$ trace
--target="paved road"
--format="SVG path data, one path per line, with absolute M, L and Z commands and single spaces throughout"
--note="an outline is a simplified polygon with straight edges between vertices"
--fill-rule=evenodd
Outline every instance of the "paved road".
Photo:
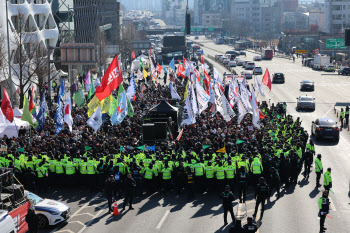
M 154 194 L 140 199 L 136 199 L 135 210 L 122 212 L 120 216 L 113 217 L 107 214 L 104 196 L 94 193 L 88 193 L 83 190 L 77 190 L 69 193 L 65 190 L 48 195 L 68 203 L 72 209 L 73 216 L 67 224 L 63 224 L 56 228 L 52 228 L 42 232 L 82 232 L 87 233 L 106 232 L 158 232 L 177 233 L 182 232 L 201 233 L 206 232 L 210 233 L 227 232 L 230 226 L 223 228 L 223 212 L 218 193 L 207 193 L 197 196 L 195 201 L 186 200 L 186 194 L 177 199 L 175 195 Z M 275 72 L 283 72 L 286 77 L 286 84 L 273 84 L 271 93 L 264 87 L 266 97 L 259 96 L 258 99 L 273 103 L 284 101 L 288 104 L 288 113 L 301 118 L 303 126 L 309 131 L 311 127 L 311 122 L 318 117 L 327 117 L 336 118 L 333 107 L 336 102 L 350 102 L 350 93 L 348 89 L 350 85 L 350 78 L 328 73 L 316 71 L 301 66 L 301 60 L 297 59 L 295 63 L 285 58 L 275 58 L 271 61 L 255 62 L 264 69 L 268 68 L 271 74 Z M 310 179 L 306 180 L 300 175 L 298 185 L 282 191 L 282 198 L 277 200 L 273 197 L 266 207 L 264 218 L 258 222 L 260 226 L 259 233 L 273 233 L 318 232 L 319 224 L 317 217 L 318 208 L 317 203 L 321 189 L 315 189 L 315 175 L 313 170 Z M 322 153 L 324 168 L 332 167 L 333 188 L 334 194 L 330 194 L 332 210 L 329 215 L 334 218 L 327 218 L 326 223 L 329 232 L 347 232 L 350 227 L 349 189 L 350 171 L 350 133 L 344 128 L 341 133 L 341 138 L 338 144 L 322 141 L 316 143 L 316 153 Z M 316 86 L 315 91 L 309 94 L 316 98 L 316 110 L 312 112 L 296 112 L 296 97 L 304 93 L 299 91 L 299 83 L 305 79 L 310 79 L 314 81 Z M 204 53 L 212 55 L 223 53 L 228 50 L 232 50 L 231 46 L 217 45 L 201 36 L 198 41 L 204 43 Z M 247 203 L 248 215 L 252 216 L 255 203 L 250 189 Z M 212 62 L 221 74 L 227 71 L 223 66 L 207 58 Z M 254 53 L 248 51 L 246 59 L 253 60 Z M 239 66 L 237 72 L 243 71 Z M 120 209 L 122 203 L 118 202 Z

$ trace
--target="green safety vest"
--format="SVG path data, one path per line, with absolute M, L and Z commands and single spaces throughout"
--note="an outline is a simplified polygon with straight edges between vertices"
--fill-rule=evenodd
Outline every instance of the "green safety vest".
M 66 173 L 67 175 L 71 175 L 75 174 L 75 165 L 71 162 L 67 162 L 66 167 Z
M 22 169 L 22 164 L 20 160 L 19 159 L 15 159 L 14 164 L 15 167 L 20 170 Z
M 262 170 L 261 167 L 261 163 L 256 161 L 254 161 L 251 166 L 251 170 L 253 173 L 254 174 L 261 174 Z
M 49 168 L 50 172 L 55 173 L 56 171 L 56 161 L 54 160 L 50 160 L 49 163 Z
M 91 175 L 96 173 L 95 169 L 95 165 L 93 161 L 89 161 L 88 163 L 87 161 L 87 174 Z
M 317 158 L 315 160 L 315 172 L 321 172 L 322 169 L 323 171 L 323 166 L 321 161 Z
M 328 171 L 327 170 L 324 174 L 324 186 L 326 186 L 330 184 L 331 181 L 332 183 L 331 175 L 332 174 Z
M 162 175 L 163 180 L 167 180 L 171 179 L 171 169 L 169 168 L 164 168 L 162 171 L 163 175 L 163 177 Z
M 203 165 L 204 164 L 198 163 L 194 165 L 195 176 L 203 176 L 204 172 Z
M 43 166 L 41 166 L 36 169 L 38 176 L 38 178 L 43 178 L 45 175 L 47 171 L 45 167 Z
M 34 166 L 34 162 L 33 161 L 29 161 L 27 163 L 26 161 L 26 166 L 27 170 L 29 167 L 33 170 L 31 171 L 35 171 Z
M 216 178 L 219 180 L 221 180 L 225 178 L 225 168 L 221 166 L 222 167 L 217 167 L 216 170 Z
M 80 173 L 83 174 L 87 174 L 87 162 L 81 162 L 80 165 Z
M 57 162 L 56 165 L 56 174 L 63 174 L 64 173 L 63 164 L 62 162 Z
M 206 178 L 210 179 L 213 178 L 214 178 L 214 171 L 215 173 L 214 167 L 210 166 L 206 166 L 205 168 Z
M 341 111 L 340 116 L 340 118 L 344 118 L 345 116 L 345 115 L 344 111 Z
M 235 166 L 231 165 L 230 165 L 228 166 L 227 166 L 225 170 L 226 174 L 226 178 L 228 179 L 232 179 L 234 178 L 235 170 Z
M 147 167 L 144 172 L 145 172 L 145 176 L 144 174 L 145 179 L 152 179 L 153 177 L 153 169 L 151 169 Z

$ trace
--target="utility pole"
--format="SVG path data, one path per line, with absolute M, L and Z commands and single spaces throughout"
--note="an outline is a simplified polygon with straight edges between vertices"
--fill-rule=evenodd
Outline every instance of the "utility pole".
M 10 98 L 11 104 L 13 103 L 12 98 L 12 78 L 11 61 L 11 56 L 10 45 L 9 28 L 8 11 L 8 0 L 6 0 L 6 18 L 7 34 L 7 38 L 8 56 L 8 61 L 9 75 L 9 79 L 10 95 L 9 94 Z

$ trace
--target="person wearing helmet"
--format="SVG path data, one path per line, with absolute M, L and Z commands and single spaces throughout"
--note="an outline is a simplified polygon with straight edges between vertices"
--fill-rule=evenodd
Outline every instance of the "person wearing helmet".
M 227 213 L 230 212 L 232 218 L 232 222 L 235 222 L 235 215 L 234 217 L 232 202 L 234 201 L 234 197 L 233 194 L 230 190 L 230 186 L 228 185 L 225 186 L 225 191 L 223 192 L 222 193 L 220 197 L 223 199 L 224 217 L 224 225 L 226 225 L 228 224 L 227 219 Z
M 304 155 L 304 177 L 307 178 L 305 177 L 309 178 L 310 170 L 311 170 L 311 166 L 313 158 L 313 154 L 310 149 L 310 147 L 309 149 L 307 146 L 306 151 Z
M 328 168 L 326 172 L 324 174 L 324 186 L 325 190 L 329 191 L 332 186 L 331 170 L 331 168 Z
M 256 232 L 258 229 L 255 223 L 253 223 L 253 219 L 252 217 L 248 217 L 247 220 L 247 225 L 246 223 L 243 227 L 244 229 L 244 233 L 245 232 L 247 233 Z
M 242 165 L 239 170 L 238 174 L 239 184 L 239 197 L 240 203 L 245 203 L 246 199 L 246 196 L 248 173 L 247 173 L 244 165 Z
M 321 159 L 321 154 L 318 154 L 316 159 L 315 160 L 315 164 L 316 180 L 316 185 L 317 187 L 321 187 L 320 183 L 320 179 L 321 175 L 323 172 L 323 167 Z
M 324 227 L 325 220 L 327 215 L 329 212 L 329 206 L 330 204 L 328 196 L 328 191 L 323 191 L 322 198 L 321 196 L 318 200 L 319 211 L 320 223 L 320 232 L 323 232 L 328 229 Z
M 255 218 L 260 204 L 261 202 L 261 214 L 260 218 L 264 217 L 263 216 L 264 210 L 264 206 L 269 193 L 269 187 L 266 183 L 264 178 L 262 177 L 260 177 L 259 182 L 257 185 L 255 193 L 256 204 L 255 207 L 255 211 L 253 215 L 254 219 Z

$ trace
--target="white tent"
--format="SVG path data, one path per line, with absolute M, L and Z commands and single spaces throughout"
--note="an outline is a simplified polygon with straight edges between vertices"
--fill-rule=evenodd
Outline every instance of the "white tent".
M 22 121 L 22 120 L 15 117 L 12 123 L 10 122 L 6 119 L 6 126 L 5 130 L 1 133 L 0 134 L 0 138 L 4 138 L 2 137 L 6 134 L 8 138 L 17 137 L 18 137 L 18 132 L 21 126 L 24 126 L 25 128 L 29 127 L 29 123 L 25 121 Z
M 20 109 L 16 107 L 16 108 L 13 109 L 14 117 L 21 118 L 23 114 L 23 110 L 20 110 Z

